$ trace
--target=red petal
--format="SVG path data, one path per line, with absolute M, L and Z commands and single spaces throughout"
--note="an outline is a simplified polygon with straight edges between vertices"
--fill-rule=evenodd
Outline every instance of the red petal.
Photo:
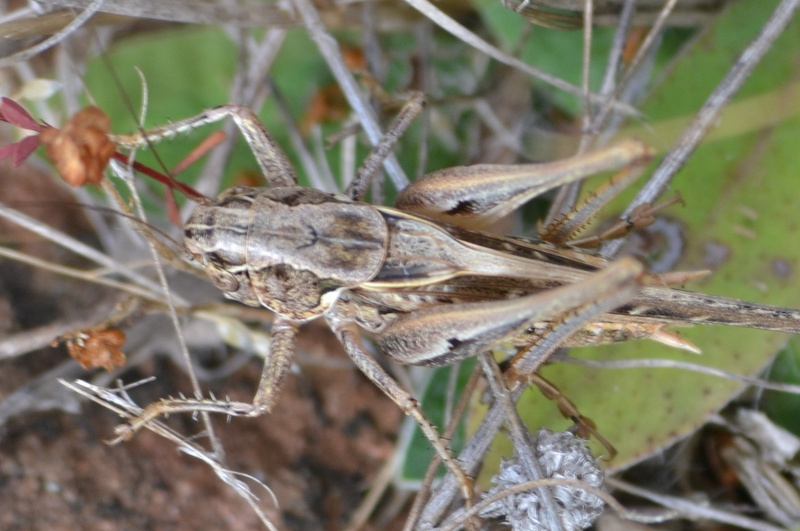
M 21 128 L 39 132 L 43 129 L 43 126 L 36 121 L 25 109 L 16 102 L 8 98 L 3 97 L 0 102 L 0 116 L 6 121 Z
M 35 151 L 40 144 L 40 140 L 38 135 L 33 135 L 26 137 L 14 144 L 17 148 L 13 159 L 15 167 L 20 165 L 25 160 Z

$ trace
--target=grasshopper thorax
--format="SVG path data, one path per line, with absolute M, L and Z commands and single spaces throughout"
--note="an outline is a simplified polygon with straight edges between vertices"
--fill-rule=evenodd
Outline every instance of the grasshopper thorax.
M 318 317 L 334 303 L 340 290 L 367 282 L 377 274 L 385 260 L 388 234 L 386 223 L 379 212 L 367 204 L 349 201 L 314 189 L 298 187 L 259 188 L 235 187 L 224 192 L 211 204 L 197 206 L 185 224 L 185 246 L 194 259 L 199 261 L 213 282 L 227 297 L 252 306 L 264 306 L 291 319 L 306 320 Z

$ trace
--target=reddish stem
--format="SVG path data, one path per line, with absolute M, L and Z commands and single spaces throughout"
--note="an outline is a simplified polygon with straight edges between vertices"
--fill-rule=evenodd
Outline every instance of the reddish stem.
M 206 202 L 208 198 L 187 185 L 178 181 L 171 177 L 155 170 L 134 160 L 132 164 L 133 169 L 150 177 L 165 185 L 170 189 L 177 190 L 182 193 L 187 197 L 198 202 Z M 115 152 L 112 158 L 126 165 L 131 163 L 128 156 L 119 152 Z

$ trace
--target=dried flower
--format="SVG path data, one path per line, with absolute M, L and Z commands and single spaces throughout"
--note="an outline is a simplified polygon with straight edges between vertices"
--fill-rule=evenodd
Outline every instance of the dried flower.
M 109 371 L 125 364 L 125 355 L 121 350 L 126 338 L 125 333 L 117 329 L 108 329 L 104 330 L 92 330 L 79 333 L 75 337 L 67 339 L 66 344 L 69 354 L 86 370 L 98 367 L 102 367 Z
M 90 106 L 81 110 L 71 117 L 61 129 L 49 128 L 42 131 L 39 136 L 46 148 L 48 157 L 54 162 L 62 178 L 70 185 L 79 186 L 86 184 L 97 184 L 102 180 L 104 170 L 116 150 L 116 146 L 109 137 L 110 127 L 110 118 L 97 107 Z
M 535 454 L 546 478 L 565 478 L 579 480 L 598 488 L 603 484 L 604 476 L 583 440 L 568 432 L 554 433 L 542 428 L 535 437 Z M 516 531 L 548 531 L 541 495 L 534 489 L 506 496 L 481 511 L 481 516 L 487 518 L 502 518 Z M 604 504 L 602 500 L 580 488 L 565 485 L 548 487 L 559 509 L 559 513 L 564 529 L 568 531 L 586 529 L 602 513 Z M 500 470 L 492 480 L 494 485 L 486 496 L 492 496 L 517 485 L 532 480 L 525 472 L 525 467 L 516 457 L 510 460 L 503 460 Z
M 0 120 L 37 133 L 7 146 L 0 147 L 0 159 L 11 157 L 15 167 L 27 159 L 40 144 L 45 145 L 48 156 L 56 166 L 61 177 L 70 185 L 79 186 L 86 184 L 97 184 L 102 180 L 104 170 L 116 150 L 116 146 L 109 137 L 110 127 L 110 118 L 98 108 L 93 106 L 84 108 L 71 117 L 61 130 L 36 121 L 22 106 L 8 98 L 1 98 L 0 103 Z

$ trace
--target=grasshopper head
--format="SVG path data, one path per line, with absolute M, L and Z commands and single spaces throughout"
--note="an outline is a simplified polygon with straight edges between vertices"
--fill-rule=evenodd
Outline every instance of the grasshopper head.
M 212 204 L 198 206 L 185 224 L 185 247 L 192 257 L 200 262 L 215 285 L 229 298 L 254 306 L 264 306 L 293 320 L 304 321 L 318 317 L 333 305 L 342 289 L 356 286 L 373 279 L 385 261 L 388 229 L 382 215 L 371 206 L 342 199 L 314 189 L 300 187 L 256 188 L 236 187 L 222 193 Z

